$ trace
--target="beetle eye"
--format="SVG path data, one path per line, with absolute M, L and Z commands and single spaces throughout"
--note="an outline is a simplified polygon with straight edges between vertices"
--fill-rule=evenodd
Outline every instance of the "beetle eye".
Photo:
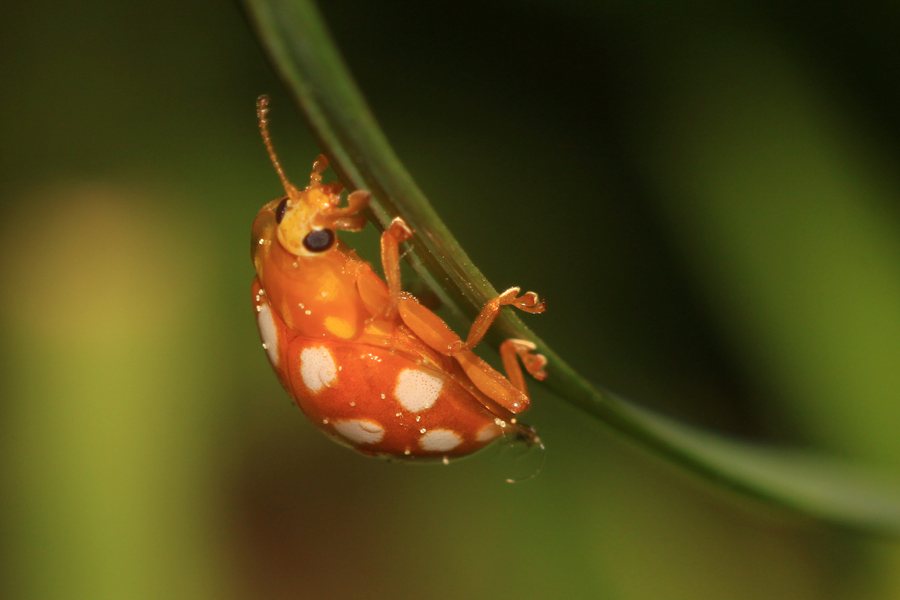
M 306 249 L 312 252 L 322 252 L 331 248 L 336 239 L 334 232 L 329 228 L 310 232 L 303 240 L 303 244 Z
M 275 217 L 276 223 L 280 224 L 284 217 L 287 208 L 288 198 L 289 197 L 285 197 L 278 205 L 275 211 Z

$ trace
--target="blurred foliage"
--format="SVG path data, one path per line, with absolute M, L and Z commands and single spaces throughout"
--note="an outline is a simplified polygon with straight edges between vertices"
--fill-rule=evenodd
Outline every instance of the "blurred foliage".
M 236 9 L 209 2 L 12 4 L 0 24 L 0 131 L 0 203 L 4 260 L 0 265 L 0 594 L 10 598 L 404 598 L 868 598 L 900 595 L 898 545 L 852 537 L 749 506 L 736 506 L 617 441 L 591 420 L 538 390 L 529 418 L 549 447 L 541 476 L 513 487 L 502 482 L 518 463 L 500 447 L 446 467 L 409 467 L 364 459 L 324 439 L 292 408 L 260 352 L 249 305 L 248 228 L 259 207 L 280 192 L 255 130 L 254 99 L 272 93 L 274 107 L 289 106 Z M 900 226 L 898 216 L 900 9 L 883 3 L 734 2 L 689 4 L 546 2 L 379 3 L 337 0 L 321 7 L 350 65 L 400 155 L 470 256 L 496 286 L 521 285 L 549 297 L 551 311 L 533 322 L 539 334 L 594 380 L 673 415 L 742 436 L 808 446 L 896 470 L 899 463 Z M 317 151 L 296 113 L 273 112 L 273 134 L 288 171 L 302 177 Z M 373 231 L 356 236 L 373 257 Z

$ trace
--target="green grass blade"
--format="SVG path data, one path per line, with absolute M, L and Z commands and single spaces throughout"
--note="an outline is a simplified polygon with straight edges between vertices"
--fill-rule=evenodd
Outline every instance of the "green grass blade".
M 351 189 L 368 189 L 373 193 L 372 214 L 383 228 L 396 214 L 404 217 L 414 231 L 412 260 L 414 267 L 458 317 L 474 315 L 496 292 L 466 255 L 397 158 L 362 97 L 332 41 L 318 11 L 310 0 L 243 0 L 251 22 L 277 70 L 307 118 L 320 145 L 343 182 Z M 493 343 L 511 337 L 534 340 L 553 368 L 545 386 L 562 398 L 594 416 L 641 447 L 720 486 L 807 516 L 843 526 L 894 535 L 900 532 L 900 487 L 847 464 L 807 453 L 784 451 L 732 440 L 672 421 L 597 389 L 533 334 L 511 311 L 504 311 L 488 339 Z

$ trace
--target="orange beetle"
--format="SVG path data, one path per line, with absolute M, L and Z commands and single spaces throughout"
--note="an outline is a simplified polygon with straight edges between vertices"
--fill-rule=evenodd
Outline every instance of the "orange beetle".
M 263 206 L 252 227 L 251 254 L 257 275 L 251 288 L 261 340 L 277 376 L 304 413 L 325 434 L 363 454 L 399 459 L 444 459 L 476 452 L 502 435 L 511 434 L 530 443 L 540 443 L 532 428 L 517 423 L 515 416 L 530 405 L 520 361 L 535 378 L 544 379 L 546 360 L 530 341 L 509 339 L 499 349 L 509 380 L 470 351 L 480 341 L 504 304 L 532 313 L 544 312 L 546 306 L 533 291 L 519 296 L 519 287 L 507 290 L 483 307 L 464 342 L 437 316 L 400 289 L 399 244 L 411 237 L 411 229 L 397 216 L 381 237 L 381 255 L 386 283 L 334 234 L 336 230 L 359 231 L 366 222 L 360 214 L 371 195 L 362 189 L 349 194 L 346 206 L 341 207 L 341 183 L 321 183 L 328 162 L 323 155 L 314 162 L 309 185 L 301 191 L 288 181 L 272 147 L 267 125 L 267 97 L 260 97 L 257 108 L 260 129 L 271 160 L 287 194 Z

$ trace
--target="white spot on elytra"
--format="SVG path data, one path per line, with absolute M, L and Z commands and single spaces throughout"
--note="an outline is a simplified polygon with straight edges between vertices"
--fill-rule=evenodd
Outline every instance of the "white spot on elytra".
M 268 304 L 264 303 L 257 306 L 258 316 L 257 314 L 258 326 L 262 340 L 263 346 L 266 350 L 269 359 L 273 366 L 277 368 L 279 366 L 280 358 L 278 350 L 278 337 L 274 317 Z
M 419 439 L 419 443 L 422 448 L 427 451 L 444 452 L 454 449 L 462 443 L 462 437 L 454 431 L 446 429 L 435 429 L 425 434 Z
M 412 412 L 418 412 L 429 408 L 434 405 L 443 387 L 443 381 L 439 378 L 428 374 L 421 370 L 405 369 L 398 375 L 396 386 L 394 390 L 394 395 L 403 407 Z
M 378 424 L 374 422 L 366 420 L 350 420 L 346 421 L 339 421 L 334 424 L 334 429 L 342 436 L 353 443 L 362 444 L 373 444 L 379 442 L 384 436 L 384 428 Z
M 476 435 L 476 440 L 480 442 L 487 442 L 497 438 L 502 432 L 501 428 L 496 423 L 489 423 L 489 424 L 480 429 Z
M 337 369 L 333 358 L 329 350 L 324 347 L 316 347 L 312 348 L 306 348 L 301 352 L 300 359 L 300 371 L 304 384 L 313 392 L 319 392 L 323 387 L 328 386 L 334 381 L 337 375 Z

